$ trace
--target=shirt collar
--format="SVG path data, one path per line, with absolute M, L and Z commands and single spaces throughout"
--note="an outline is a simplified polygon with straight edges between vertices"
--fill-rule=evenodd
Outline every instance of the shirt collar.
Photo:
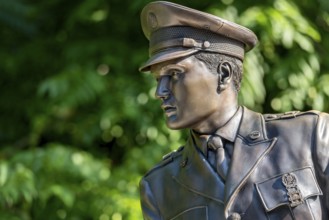
M 236 138 L 240 123 L 242 116 L 242 109 L 243 108 L 239 107 L 235 114 L 232 117 L 225 125 L 217 129 L 214 133 L 215 134 L 218 135 L 226 140 L 231 141 L 229 142 L 234 142 Z M 207 151 L 207 142 L 209 138 L 212 134 L 199 134 L 196 132 L 192 130 L 191 132 L 194 142 L 199 149 L 206 155 Z

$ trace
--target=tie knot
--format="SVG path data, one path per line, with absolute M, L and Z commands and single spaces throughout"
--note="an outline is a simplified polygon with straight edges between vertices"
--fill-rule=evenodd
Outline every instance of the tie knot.
M 214 135 L 210 137 L 207 143 L 208 148 L 209 148 L 216 151 L 217 149 L 222 148 L 223 148 L 223 142 L 221 137 L 217 135 Z

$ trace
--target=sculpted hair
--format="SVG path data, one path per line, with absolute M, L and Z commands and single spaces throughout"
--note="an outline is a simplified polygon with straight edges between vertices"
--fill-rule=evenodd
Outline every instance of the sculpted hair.
M 239 92 L 240 90 L 241 83 L 243 71 L 243 64 L 241 60 L 230 56 L 217 53 L 207 52 L 200 52 L 196 54 L 195 53 L 194 57 L 203 62 L 204 62 L 209 70 L 215 73 L 218 73 L 218 67 L 221 63 L 225 61 L 230 63 L 232 67 L 233 73 L 232 78 L 233 76 L 233 81 L 236 92 Z

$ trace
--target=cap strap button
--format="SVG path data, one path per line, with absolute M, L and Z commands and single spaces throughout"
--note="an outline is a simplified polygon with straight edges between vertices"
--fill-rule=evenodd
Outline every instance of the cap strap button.
M 209 41 L 205 41 L 203 44 L 204 49 L 205 48 L 209 48 L 210 46 L 210 42 Z

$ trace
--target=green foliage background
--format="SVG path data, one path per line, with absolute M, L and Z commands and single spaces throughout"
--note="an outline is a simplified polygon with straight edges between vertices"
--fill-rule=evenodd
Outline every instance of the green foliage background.
M 141 10 L 148 0 L 125 1 L 121 0 L 46 0 L 0 0 L 0 89 L 0 219 L 13 220 L 66 219 L 133 220 L 142 218 L 139 206 L 138 183 L 140 177 L 167 153 L 184 143 L 185 133 L 166 129 L 158 102 L 154 98 L 155 83 L 150 75 L 138 73 L 138 67 L 148 58 L 148 43 L 141 31 L 139 16 Z M 178 0 L 174 2 L 215 14 L 246 26 L 255 31 L 260 40 L 259 45 L 247 55 L 245 62 L 245 74 L 239 102 L 252 109 L 263 112 L 278 112 L 315 109 L 329 112 L 329 0 L 243 0 L 222 0 L 188 1 Z

